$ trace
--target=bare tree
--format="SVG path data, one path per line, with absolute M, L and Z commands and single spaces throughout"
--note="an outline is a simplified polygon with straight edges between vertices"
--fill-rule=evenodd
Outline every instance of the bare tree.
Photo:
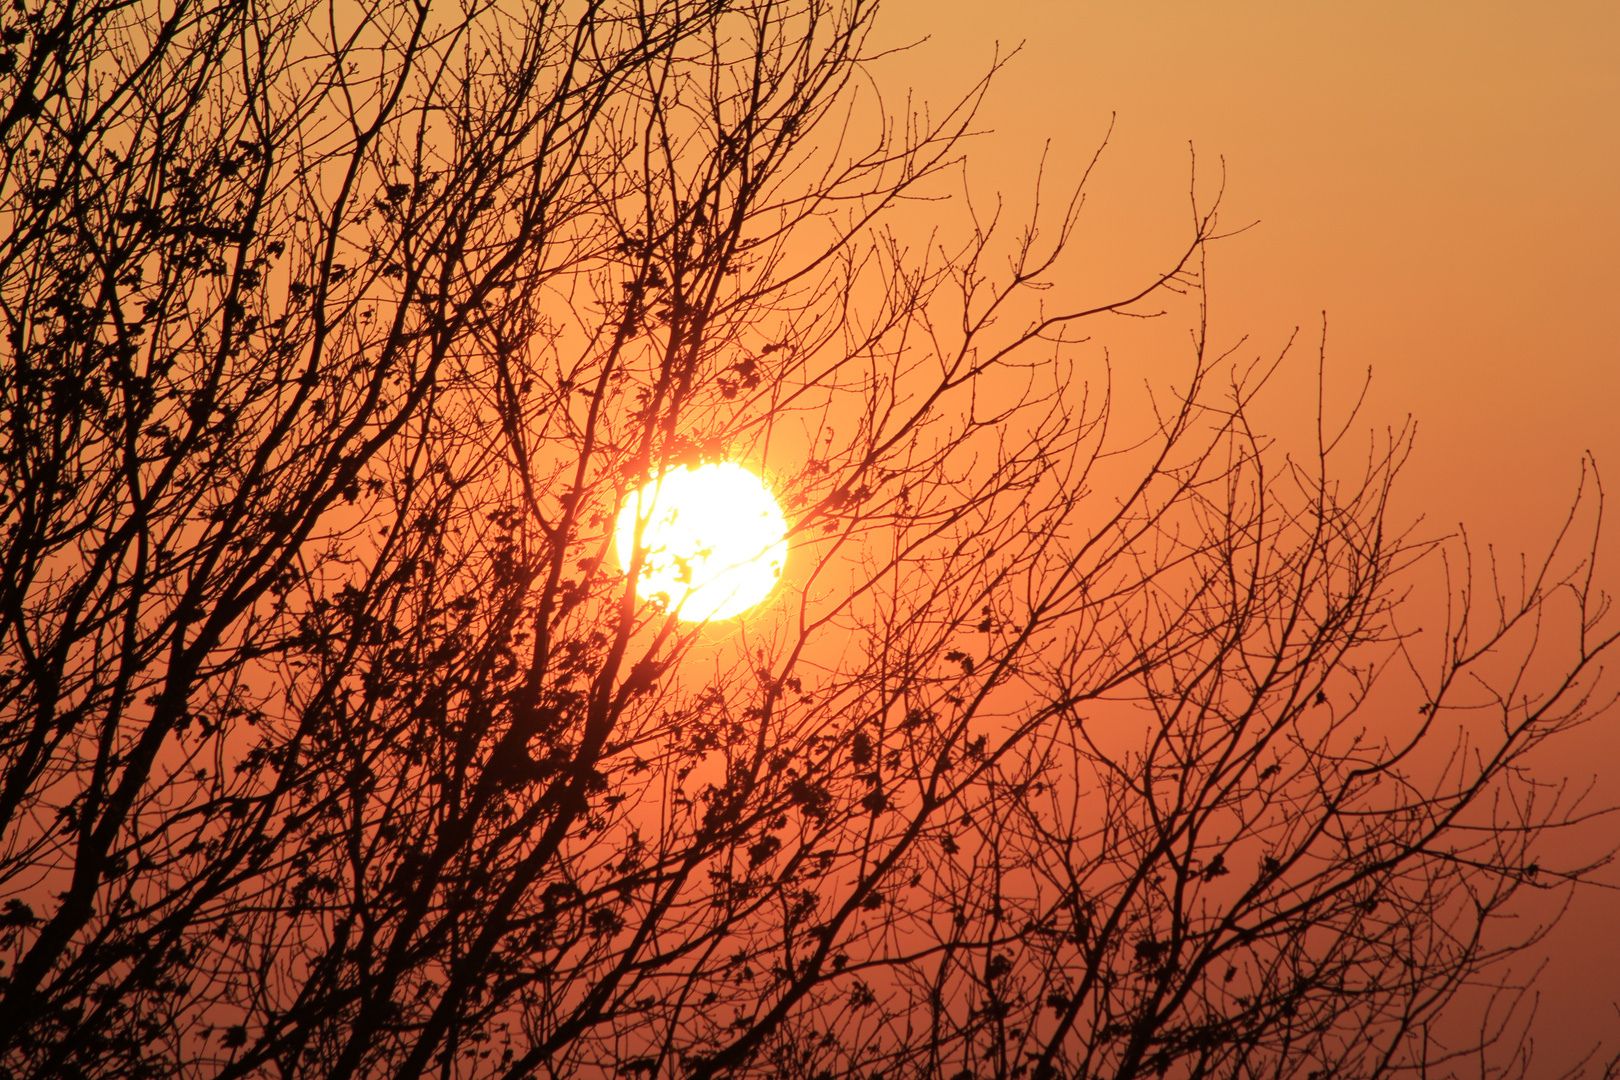
M 6 16 L 0 80 L 4 580 L 0 580 L 0 1068 L 13 1077 L 699 1076 L 1366 1077 L 1526 1071 L 1519 1029 L 1492 1011 L 1466 1047 L 1442 1026 L 1501 980 L 1500 961 L 1533 940 L 1496 927 L 1524 888 L 1567 888 L 1595 867 L 1542 865 L 1537 838 L 1583 811 L 1527 768 L 1538 744 L 1608 709 L 1599 663 L 1614 639 L 1584 536 L 1585 493 L 1545 562 L 1504 584 L 1454 540 L 1425 541 L 1389 521 L 1388 495 L 1412 443 L 1409 429 L 1363 444 L 1352 410 L 1291 456 L 1250 427 L 1272 365 L 1243 365 L 1206 342 L 1201 281 L 1219 200 L 1194 207 L 1186 248 L 1132 295 L 1068 306 L 1049 285 L 1079 216 L 1084 185 L 1022 232 L 941 205 L 939 234 L 909 237 L 901 204 L 945 192 L 985 83 L 944 116 L 886 112 L 867 90 L 869 0 L 598 0 L 441 5 L 54 1 Z M 735 460 L 770 477 L 789 513 L 793 556 L 774 598 L 744 618 L 708 625 L 638 591 L 647 545 L 616 557 L 613 524 L 629 492 L 672 469 Z M 1134 422 L 1079 328 L 1163 302 L 1193 319 L 1188 375 Z M 1452 605 L 1438 654 L 1401 629 L 1407 587 L 1444 573 Z

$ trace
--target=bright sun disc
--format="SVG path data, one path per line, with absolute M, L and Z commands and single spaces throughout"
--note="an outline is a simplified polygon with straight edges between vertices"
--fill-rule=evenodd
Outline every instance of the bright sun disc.
M 637 592 L 644 600 L 664 596 L 683 621 L 705 621 L 732 618 L 765 599 L 779 580 L 788 550 L 784 517 L 764 480 L 736 463 L 727 462 L 673 470 L 628 496 L 616 520 L 616 549 L 621 566 L 629 567 L 638 517 L 645 521 L 642 539 L 646 554 Z

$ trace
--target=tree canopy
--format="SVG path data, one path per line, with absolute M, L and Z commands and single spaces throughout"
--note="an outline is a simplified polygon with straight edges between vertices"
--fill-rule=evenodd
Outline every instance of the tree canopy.
M 1531 937 L 1499 926 L 1522 889 L 1568 886 L 1593 868 L 1544 862 L 1540 837 L 1586 812 L 1528 768 L 1536 746 L 1610 708 L 1600 669 L 1615 632 L 1586 547 L 1593 491 L 1579 493 L 1556 548 L 1510 577 L 1471 559 L 1464 537 L 1423 537 L 1388 511 L 1411 429 L 1367 437 L 1353 410 L 1321 405 L 1315 446 L 1277 446 L 1251 420 L 1271 370 L 1207 340 L 1203 270 L 1220 200 L 1195 184 L 1185 250 L 1127 296 L 1077 299 L 1053 284 L 1082 209 L 1083 175 L 1021 227 L 947 198 L 985 81 L 945 111 L 889 109 L 869 87 L 874 0 L 623 0 L 367 3 L 301 0 L 16 0 L 0 28 L 0 901 L 0 1074 L 12 1077 L 1111 1077 L 1381 1077 L 1529 1067 L 1512 1015 L 1463 1032 L 1447 1018 L 1513 997 L 1498 964 Z M 673 600 L 637 595 L 647 546 L 616 556 L 613 524 L 628 494 L 676 468 L 737 461 L 771 484 L 786 510 L 790 556 L 772 599 L 735 620 L 687 621 Z M 1185 374 L 1141 415 L 1119 405 L 1111 360 L 1084 341 L 1094 321 L 1164 309 L 1191 328 Z M 1443 583 L 1452 607 L 1421 649 L 1399 619 L 1413 580 Z

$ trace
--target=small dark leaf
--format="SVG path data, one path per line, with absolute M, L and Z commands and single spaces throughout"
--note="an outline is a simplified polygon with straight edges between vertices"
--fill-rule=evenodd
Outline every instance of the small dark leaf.
M 31 926 L 36 924 L 37 918 L 32 909 L 27 903 L 16 899 L 11 899 L 6 902 L 3 912 L 0 912 L 0 927 L 21 926 Z
M 781 847 L 781 842 L 776 836 L 767 836 L 749 847 L 750 868 L 756 867 L 774 855 Z

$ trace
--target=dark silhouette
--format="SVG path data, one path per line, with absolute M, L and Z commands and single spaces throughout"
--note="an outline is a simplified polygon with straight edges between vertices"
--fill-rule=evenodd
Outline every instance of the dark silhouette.
M 1409 431 L 1356 450 L 1324 419 L 1318 446 L 1290 458 L 1249 427 L 1267 373 L 1205 348 L 1201 266 L 1217 217 L 1196 205 L 1186 249 L 1134 296 L 1074 305 L 1045 285 L 1079 215 L 1079 195 L 1022 235 L 937 204 L 969 230 L 955 246 L 890 225 L 905 200 L 941 197 L 984 84 L 944 117 L 882 112 L 864 88 L 868 0 L 658 0 L 488 5 L 18 1 L 0 20 L 0 425 L 0 1076 L 45 1077 L 1368 1077 L 1530 1067 L 1503 961 L 1527 941 L 1495 929 L 1524 888 L 1568 888 L 1592 867 L 1551 865 L 1538 838 L 1583 813 L 1526 769 L 1537 745 L 1608 708 L 1597 670 L 1614 632 L 1578 541 L 1584 497 L 1552 554 L 1510 584 L 1475 569 L 1460 538 L 1420 542 L 1386 517 Z M 788 575 L 770 606 L 708 628 L 639 598 L 611 546 L 623 494 L 670 467 L 739 459 L 773 477 L 793 531 Z M 1147 314 L 1150 297 L 1191 313 L 1194 345 L 1185 381 L 1134 422 L 1076 327 L 1095 315 Z M 1445 571 L 1453 607 L 1429 654 L 1395 620 L 1406 589 Z

